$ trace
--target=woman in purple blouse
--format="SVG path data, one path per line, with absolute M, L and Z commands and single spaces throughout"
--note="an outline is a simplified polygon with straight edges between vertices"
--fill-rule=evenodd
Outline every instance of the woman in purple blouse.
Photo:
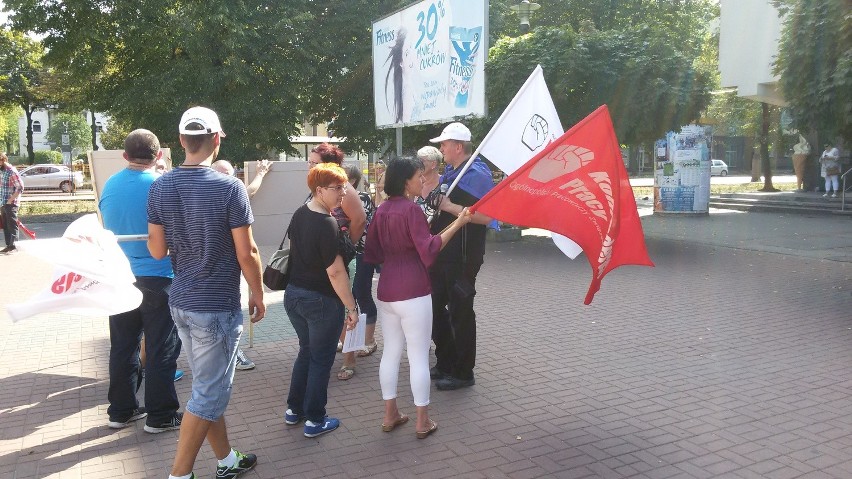
M 403 347 L 407 347 L 410 370 L 410 382 L 417 412 L 416 431 L 417 438 L 425 438 L 437 429 L 437 424 L 429 418 L 428 409 L 430 394 L 429 355 L 432 324 L 431 286 L 428 271 L 440 251 L 453 235 L 471 219 L 467 209 L 447 228 L 439 235 L 431 235 L 426 219 L 420 208 L 412 199 L 422 192 L 423 165 L 418 159 L 403 158 L 390 160 L 385 175 L 385 191 L 389 198 L 379 206 L 369 227 L 364 256 L 364 262 L 383 265 L 377 291 L 378 318 L 382 325 L 384 340 L 384 349 L 380 365 L 380 380 L 385 407 L 382 430 L 388 432 L 409 420 L 408 416 L 400 413 L 396 403 L 399 368 Z

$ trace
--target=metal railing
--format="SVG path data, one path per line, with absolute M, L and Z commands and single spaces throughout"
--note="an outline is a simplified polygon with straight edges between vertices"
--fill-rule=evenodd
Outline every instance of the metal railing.
M 846 179 L 848 175 L 852 172 L 852 168 L 851 168 L 845 172 L 841 175 L 842 184 L 841 197 L 841 211 L 845 211 L 845 194 L 847 190 L 846 185 Z

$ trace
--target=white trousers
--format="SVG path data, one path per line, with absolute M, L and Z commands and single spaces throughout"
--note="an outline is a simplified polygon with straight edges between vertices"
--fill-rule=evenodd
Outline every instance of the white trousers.
M 378 320 L 381 324 L 384 341 L 379 373 L 383 400 L 396 399 L 400 364 L 403 348 L 407 348 L 410 373 L 410 382 L 415 406 L 427 406 L 430 401 L 429 351 L 431 342 L 432 324 L 432 307 L 431 294 L 421 297 L 395 302 L 384 302 L 377 299 Z
M 831 187 L 833 185 L 834 193 L 837 193 L 839 189 L 839 175 L 830 175 L 825 177 L 825 189 L 827 194 L 831 191 Z

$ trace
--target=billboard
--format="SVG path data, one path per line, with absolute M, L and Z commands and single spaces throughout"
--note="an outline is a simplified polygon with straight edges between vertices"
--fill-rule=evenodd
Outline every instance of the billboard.
M 485 56 L 488 50 L 487 12 L 488 4 L 486 0 L 424 0 L 374 22 L 372 38 L 375 116 L 377 128 L 400 127 L 411 125 L 438 123 L 460 116 L 485 114 L 484 77 Z

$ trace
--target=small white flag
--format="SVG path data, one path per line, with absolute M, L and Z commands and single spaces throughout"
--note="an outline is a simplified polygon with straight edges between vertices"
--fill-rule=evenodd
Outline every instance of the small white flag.
M 14 322 L 40 313 L 57 312 L 84 315 L 112 315 L 135 309 L 142 302 L 142 293 L 134 286 L 135 278 L 125 255 L 119 246 L 113 233 L 102 228 L 95 213 L 82 217 L 71 223 L 61 238 L 20 242 L 16 245 L 21 251 L 52 263 L 55 267 L 51 283 L 48 287 L 25 303 L 6 305 L 7 312 Z
M 563 135 L 564 131 L 543 76 L 543 69 L 538 65 L 526 81 L 481 143 L 478 151 L 507 175 L 512 174 L 553 141 Z M 571 259 L 576 258 L 582 250 L 575 242 L 564 236 L 557 233 L 552 233 L 553 241 L 562 252 Z

